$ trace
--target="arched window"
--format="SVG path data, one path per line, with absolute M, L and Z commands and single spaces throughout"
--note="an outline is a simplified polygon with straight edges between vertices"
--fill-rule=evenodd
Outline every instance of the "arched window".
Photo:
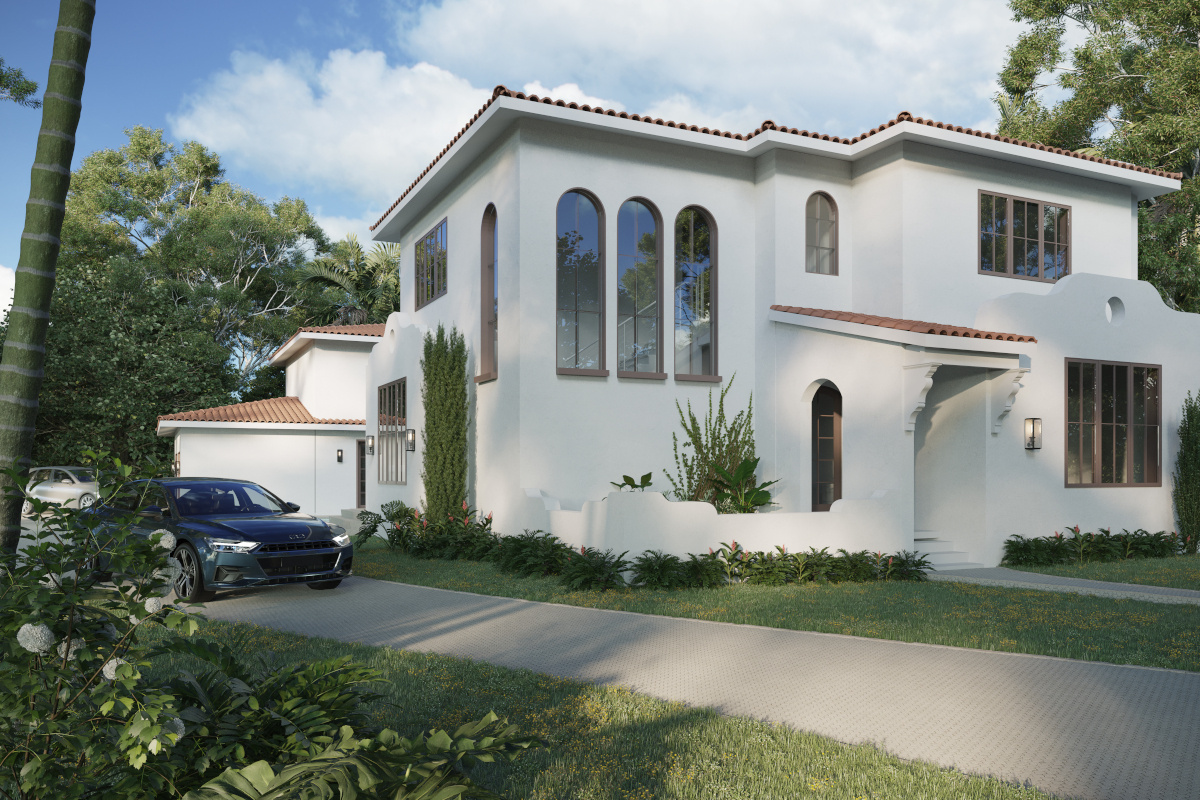
M 496 378 L 498 373 L 498 343 L 497 334 L 498 312 L 497 233 L 497 213 L 494 205 L 489 205 L 484 214 L 481 229 L 481 279 L 480 294 L 481 312 L 480 373 L 475 381 L 480 382 Z
M 557 209 L 556 267 L 557 298 L 556 337 L 558 371 L 605 375 L 603 338 L 604 322 L 604 291 L 603 214 L 598 202 L 579 191 L 569 191 L 560 198 Z
M 806 218 L 806 272 L 819 274 L 838 275 L 838 252 L 837 208 L 831 197 L 823 192 L 817 192 L 810 196 L 807 203 Z
M 696 207 L 688 207 L 678 214 L 675 223 L 674 286 L 675 321 L 674 333 L 675 347 L 674 373 L 678 379 L 717 380 L 717 319 L 716 286 L 717 271 L 715 229 L 705 212 Z
M 617 293 L 618 297 L 618 377 L 666 377 L 662 370 L 660 340 L 660 243 L 658 214 L 644 201 L 631 198 L 623 204 L 618 215 Z
M 836 387 L 827 384 L 819 387 L 812 400 L 812 511 L 828 511 L 833 503 L 842 497 L 842 454 L 841 450 L 842 416 L 842 398 Z

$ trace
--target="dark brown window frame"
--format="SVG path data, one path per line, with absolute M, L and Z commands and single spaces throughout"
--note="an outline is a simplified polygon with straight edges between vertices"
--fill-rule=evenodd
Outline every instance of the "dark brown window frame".
M 839 259 L 840 249 L 839 245 L 840 227 L 840 210 L 832 195 L 824 191 L 817 191 L 812 193 L 806 201 L 805 208 L 805 273 L 817 275 L 838 276 L 840 268 Z M 822 273 L 808 268 L 808 260 L 809 248 L 815 248 L 819 246 L 808 241 L 807 231 L 809 218 L 808 213 L 809 206 L 818 195 L 824 197 L 832 207 L 833 217 L 832 273 Z
M 447 293 L 448 289 L 448 218 L 444 218 L 426 233 L 414 246 L 414 255 L 415 311 L 420 309 Z M 427 294 L 431 284 L 428 273 L 431 266 L 429 262 L 429 246 L 431 239 L 437 253 L 439 232 L 441 240 L 440 251 L 443 255 L 440 274 L 436 259 L 432 265 L 434 269 L 432 284 L 433 294 Z
M 557 247 L 557 211 L 559 205 L 567 194 L 578 193 L 589 199 L 595 208 L 597 216 L 597 228 L 599 271 L 599 295 L 600 299 L 598 357 L 600 368 L 569 368 L 556 366 L 558 362 L 557 341 L 557 329 L 553 341 L 556 375 L 588 377 L 608 377 L 610 373 L 605 367 L 606 361 L 606 331 L 607 307 L 606 298 L 607 280 L 606 217 L 603 205 L 594 193 L 581 187 L 575 187 L 562 192 L 555 204 L 555 247 Z M 555 303 L 555 329 L 559 311 L 557 299 L 558 266 L 556 253 L 554 284 L 556 296 Z
M 719 340 L 719 312 L 718 295 L 720 267 L 718 253 L 719 234 L 714 216 L 705 208 L 697 204 L 690 204 L 680 209 L 674 219 L 685 211 L 693 209 L 701 213 L 709 225 L 710 237 L 710 303 L 712 354 L 712 375 L 685 373 L 680 373 L 675 362 L 674 336 L 676 321 L 675 294 L 677 290 L 675 279 L 674 259 L 676 242 L 674 220 L 671 233 L 673 265 L 672 270 L 672 327 L 671 331 L 672 353 L 672 364 L 675 381 L 720 383 L 722 379 L 719 372 L 718 348 Z
M 651 372 L 625 371 L 618 369 L 617 374 L 618 378 L 625 378 L 649 380 L 664 380 L 668 377 L 663 367 L 664 350 L 663 307 L 664 242 L 663 244 L 665 226 L 662 216 L 656 205 L 644 197 L 636 196 L 624 200 L 618 209 L 618 263 L 616 276 L 619 284 L 620 278 L 620 212 L 628 202 L 638 202 L 648 208 L 655 221 L 656 227 L 656 290 L 658 295 L 656 305 L 657 310 L 656 327 L 658 341 L 656 345 L 657 356 L 656 369 Z M 620 325 L 620 312 L 618 303 L 618 333 Z
M 407 483 L 407 458 L 405 444 L 407 405 L 406 377 L 381 385 L 377 389 L 377 419 L 376 442 L 377 476 L 379 484 L 403 485 Z
M 481 266 L 480 305 L 481 317 L 480 340 L 480 374 L 473 379 L 477 384 L 496 380 L 498 376 L 497 330 L 498 324 L 498 276 L 497 272 L 498 254 L 497 210 L 494 204 L 489 204 L 485 210 L 481 226 Z
M 1063 423 L 1064 461 L 1064 487 L 1069 488 L 1147 488 L 1161 487 L 1163 470 L 1162 432 L 1162 366 L 1157 364 L 1112 361 L 1081 358 L 1066 358 L 1064 365 L 1064 383 L 1063 387 L 1064 407 Z M 1133 369 L 1138 368 L 1156 369 L 1158 374 L 1157 422 L 1154 426 L 1157 430 L 1156 461 L 1158 480 L 1154 482 L 1135 483 L 1131 482 L 1103 482 L 1095 480 L 1102 472 L 1100 449 L 1102 445 L 1101 427 L 1100 390 L 1102 380 L 1098 370 L 1105 366 L 1119 366 L 1128 368 L 1127 407 L 1129 411 L 1130 421 L 1126 423 L 1127 431 L 1125 450 L 1126 456 L 1126 475 L 1133 476 L 1133 449 L 1130 444 L 1132 428 L 1133 388 Z M 1094 423 L 1096 432 L 1093 436 L 1092 450 L 1093 464 L 1092 469 L 1093 483 L 1070 483 L 1069 464 L 1070 447 L 1069 438 L 1069 394 L 1070 368 L 1072 364 L 1092 364 L 1097 368 L 1095 398 Z
M 977 252 L 977 274 L 1011 279 L 1026 280 L 1052 284 L 1072 273 L 1073 241 L 1073 210 L 1072 206 L 1008 194 L 1002 192 L 978 189 L 975 209 Z M 1067 210 L 1067 240 L 1065 273 L 1057 278 L 1042 278 L 1044 263 L 1044 227 L 1039 223 L 1039 254 L 1038 258 L 1039 276 L 1017 275 L 1012 272 L 1013 266 L 1012 205 L 1013 201 L 1038 204 L 1040 208 L 1048 205 Z M 1008 243 L 1006 250 L 1006 272 L 982 269 L 983 246 L 982 233 L 979 223 L 982 198 L 984 194 L 1005 199 L 1008 212 L 1009 230 L 1005 233 Z M 1039 222 L 1043 217 L 1044 211 L 1039 214 Z

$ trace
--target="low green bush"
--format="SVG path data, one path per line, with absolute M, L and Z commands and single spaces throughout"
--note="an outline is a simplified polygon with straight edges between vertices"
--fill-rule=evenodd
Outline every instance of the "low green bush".
M 567 560 L 573 552 L 572 548 L 551 534 L 541 531 L 526 531 L 520 535 L 500 537 L 493 561 L 503 570 L 525 577 L 540 577 L 560 574 Z
M 1005 566 L 1050 566 L 1069 563 L 1107 562 L 1139 558 L 1157 558 L 1181 555 L 1185 550 L 1185 542 L 1175 533 L 1159 532 L 1153 533 L 1140 529 L 1132 532 L 1125 530 L 1116 535 L 1103 528 L 1094 533 L 1083 533 L 1077 525 L 1066 528 L 1066 534 L 1057 531 L 1051 536 L 1028 538 L 1014 534 L 1004 544 L 1004 553 L 1001 564 Z
M 676 589 L 687 585 L 689 577 L 684 563 L 679 557 L 656 550 L 648 550 L 634 560 L 631 583 L 650 589 Z
M 624 571 L 631 565 L 625 558 L 627 551 L 617 555 L 611 550 L 599 551 L 598 549 L 584 546 L 577 552 L 572 551 L 562 568 L 561 577 L 564 585 L 574 591 L 603 591 L 619 588 L 625 585 Z

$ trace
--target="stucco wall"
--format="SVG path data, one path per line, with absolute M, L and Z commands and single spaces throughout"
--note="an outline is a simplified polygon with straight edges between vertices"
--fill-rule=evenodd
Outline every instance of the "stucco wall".
M 350 341 L 313 340 L 306 350 L 286 366 L 286 395 L 297 396 L 313 416 L 319 419 L 365 419 L 366 375 L 367 360 L 372 340 Z

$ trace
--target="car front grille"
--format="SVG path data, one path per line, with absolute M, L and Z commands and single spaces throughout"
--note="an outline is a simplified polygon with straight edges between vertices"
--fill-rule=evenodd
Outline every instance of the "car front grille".
M 276 577 L 313 574 L 332 571 L 336 565 L 339 556 L 335 553 L 313 555 L 262 557 L 258 558 L 258 562 L 264 573 L 269 577 Z
M 263 544 L 258 548 L 257 553 L 288 552 L 322 549 L 333 549 L 338 547 L 332 540 L 320 540 L 318 541 L 309 541 Z

